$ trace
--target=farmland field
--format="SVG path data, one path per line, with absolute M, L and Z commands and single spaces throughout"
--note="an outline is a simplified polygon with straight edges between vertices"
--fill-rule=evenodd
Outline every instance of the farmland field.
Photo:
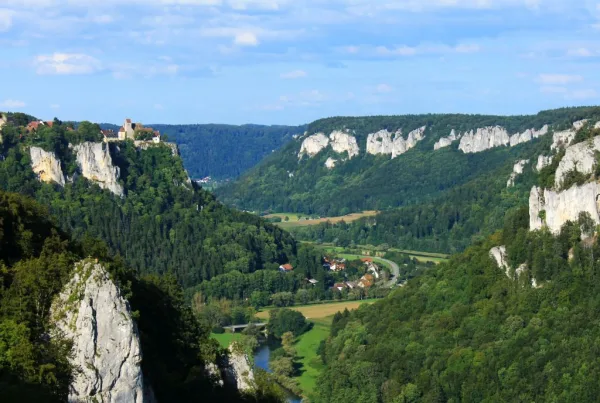
M 284 229 L 298 227 L 315 225 L 326 222 L 337 223 L 344 221 L 348 223 L 352 222 L 364 217 L 369 217 L 377 215 L 378 211 L 363 211 L 365 212 L 349 214 L 344 216 L 332 217 L 324 217 L 316 219 L 304 219 L 300 220 L 300 218 L 306 218 L 306 215 L 300 215 L 293 213 L 277 213 L 264 216 L 265 219 L 279 217 L 284 221 L 286 216 L 290 220 L 276 223 L 274 224 Z
M 312 320 L 319 319 L 334 315 L 336 313 L 346 309 L 350 310 L 358 308 L 361 304 L 369 304 L 375 302 L 375 298 L 370 300 L 337 302 L 333 303 L 317 304 L 302 306 L 294 306 L 289 308 L 300 312 L 308 319 Z M 264 319 L 268 319 L 270 310 L 275 308 L 268 308 L 255 315 L 259 318 Z

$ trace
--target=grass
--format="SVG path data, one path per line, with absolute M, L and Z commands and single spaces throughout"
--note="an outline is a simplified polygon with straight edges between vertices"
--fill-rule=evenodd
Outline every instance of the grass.
M 312 321 L 314 325 L 312 329 L 299 337 L 295 345 L 299 361 L 302 365 L 301 374 L 297 379 L 300 387 L 305 395 L 310 395 L 314 390 L 317 378 L 325 367 L 317 353 L 320 343 L 328 337 L 330 333 L 331 324 L 333 317 L 329 316 Z
M 284 229 L 287 229 L 297 227 L 311 226 L 327 222 L 336 223 L 343 221 L 348 222 L 346 223 L 352 222 L 364 217 L 369 217 L 377 215 L 378 211 L 366 211 L 359 213 L 354 213 L 343 216 L 333 217 L 323 217 L 318 219 L 300 220 L 301 217 L 307 217 L 306 215 L 291 213 L 277 213 L 264 216 L 264 218 L 269 218 L 280 217 L 283 221 L 287 215 L 289 221 L 284 221 L 274 224 Z
M 346 301 L 320 304 L 316 304 L 301 306 L 293 306 L 289 308 L 300 312 L 308 319 L 312 321 L 317 320 L 334 315 L 336 313 L 348 309 L 350 310 L 358 308 L 360 305 L 373 303 L 377 299 L 368 299 L 370 300 L 352 301 Z M 261 319 L 268 319 L 269 315 L 269 311 L 277 308 L 272 307 L 268 308 L 264 308 L 264 310 L 258 313 L 256 316 Z
M 211 333 L 211 337 L 217 340 L 221 346 L 221 347 L 226 348 L 228 348 L 231 343 L 240 339 L 242 335 L 241 333 L 223 333 L 221 334 Z

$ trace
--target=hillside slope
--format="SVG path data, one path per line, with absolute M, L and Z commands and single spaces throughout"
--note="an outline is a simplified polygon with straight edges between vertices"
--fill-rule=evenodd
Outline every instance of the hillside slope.
M 48 207 L 63 229 L 72 233 L 77 240 L 90 236 L 104 240 L 115 254 L 120 254 L 129 265 L 143 274 L 160 274 L 173 273 L 184 287 L 192 287 L 207 279 L 231 271 L 249 273 L 264 269 L 276 271 L 280 264 L 291 262 L 296 263 L 298 248 L 294 240 L 286 233 L 255 216 L 230 209 L 217 202 L 211 194 L 199 188 L 189 180 L 180 157 L 174 153 L 173 145 L 127 141 L 104 144 L 97 125 L 82 123 L 75 131 L 58 122 L 52 126 L 40 125 L 37 130 L 29 132 L 22 127 L 10 124 L 2 128 L 3 141 L 0 147 L 0 188 L 32 196 Z
M 599 120 L 600 108 L 568 108 L 542 112 L 533 116 L 423 115 L 411 116 L 322 119 L 309 125 L 307 135 L 289 143 L 232 184 L 217 190 L 217 194 L 225 203 L 249 210 L 296 212 L 326 216 L 344 215 L 350 212 L 375 209 L 385 211 L 376 219 L 360 220 L 352 224 L 353 240 L 358 243 L 409 243 L 401 246 L 449 252 L 463 249 L 475 239 L 480 239 L 501 226 L 503 211 L 496 208 L 500 205 L 508 208 L 526 203 L 538 156 L 566 136 L 573 136 L 576 129 L 573 124 L 584 119 Z M 300 230 L 300 235 L 308 239 L 332 241 L 344 231 L 327 234 L 327 226 L 323 225 L 314 232 Z M 511 187 L 506 187 L 516 162 L 529 160 L 523 170 L 524 175 L 515 178 Z
M 568 147 L 549 156 L 552 163 L 543 168 L 530 192 L 529 204 L 508 213 L 502 230 L 397 290 L 385 300 L 335 318 L 323 356 L 328 368 L 320 380 L 314 402 L 343 402 L 352 399 L 363 402 L 506 401 L 596 401 L 599 392 L 600 370 L 596 353 L 600 338 L 600 276 L 600 246 L 598 234 L 600 222 L 600 124 L 588 123 L 582 125 Z

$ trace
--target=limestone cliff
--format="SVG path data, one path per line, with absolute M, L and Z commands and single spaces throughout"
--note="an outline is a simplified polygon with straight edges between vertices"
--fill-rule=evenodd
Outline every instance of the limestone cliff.
M 551 146 L 552 150 L 569 146 L 574 139 L 577 133 L 577 131 L 584 127 L 588 122 L 588 120 L 583 120 L 577 121 L 572 124 L 572 128 L 567 130 L 555 132 L 553 135 L 553 142 Z
M 529 160 L 520 160 L 514 165 L 513 170 L 509 179 L 507 182 L 507 187 L 511 187 L 515 185 L 515 182 L 516 178 L 524 172 L 524 168 L 529 162 Z
M 392 154 L 393 144 L 392 134 L 386 130 L 380 130 L 379 132 L 368 134 L 367 141 L 366 150 L 368 154 L 376 155 L 385 154 Z M 401 135 L 401 130 L 399 134 Z
M 596 136 L 592 141 L 587 141 L 567 147 L 564 157 L 561 160 L 555 174 L 555 184 L 556 188 L 560 188 L 569 171 L 575 170 L 586 175 L 593 173 L 596 166 L 595 152 L 600 150 L 600 136 Z
M 475 131 L 471 131 L 463 135 L 460 141 L 459 149 L 465 153 L 475 153 L 484 151 L 492 148 L 509 145 L 510 143 L 510 136 L 506 130 L 499 126 L 494 126 L 492 127 L 480 128 Z
M 357 141 L 355 137 L 347 133 L 340 131 L 334 131 L 329 135 L 330 140 L 330 144 L 333 150 L 337 153 L 342 153 L 347 152 L 350 159 L 358 155 L 360 150 Z
M 243 392 L 253 391 L 256 387 L 254 380 L 254 373 L 247 355 L 235 347 L 235 343 L 229 346 L 229 352 L 221 366 L 223 370 L 225 383 L 236 387 L 238 391 Z
M 177 156 L 179 155 L 179 151 L 178 147 L 176 143 L 166 142 L 164 142 L 156 143 L 152 141 L 148 141 L 136 140 L 135 142 L 134 140 L 134 145 L 138 148 L 142 150 L 146 150 L 153 147 L 166 147 L 170 148 L 173 156 Z
M 76 264 L 74 275 L 52 305 L 52 317 L 56 326 L 56 332 L 73 342 L 72 354 L 70 361 L 74 368 L 73 377 L 69 393 L 69 402 L 130 402 L 139 403 L 151 401 L 151 392 L 147 390 L 145 395 L 141 362 L 142 358 L 139 338 L 136 325 L 132 318 L 130 309 L 120 290 L 110 278 L 103 266 L 88 260 Z
M 544 168 L 552 164 L 554 158 L 553 156 L 549 156 L 539 155 L 538 158 L 536 165 L 536 171 L 540 171 Z
M 332 158 L 328 158 L 325 163 L 325 166 L 329 169 L 333 169 L 335 166 L 337 162 L 338 161 Z
M 588 212 L 596 224 L 600 224 L 600 218 L 598 201 L 600 197 L 600 184 L 593 182 L 578 186 L 574 186 L 567 190 L 557 192 L 550 190 L 537 187 L 533 187 L 530 193 L 529 205 L 530 223 L 530 230 L 537 230 L 546 225 L 553 234 L 558 234 L 562 226 L 568 221 L 577 221 L 581 212 Z
M 402 154 L 415 147 L 419 141 L 421 141 L 425 136 L 424 134 L 426 129 L 426 125 L 415 130 L 411 131 L 405 140 L 402 136 L 401 133 L 397 133 L 395 139 L 394 137 L 392 152 L 392 159 Z
M 65 179 L 60 162 L 56 157 L 56 155 L 52 152 L 48 152 L 38 147 L 30 147 L 30 153 L 31 163 L 33 172 L 37 175 L 40 181 L 48 183 L 55 182 L 61 186 L 65 186 Z
M 499 246 L 491 249 L 489 253 L 491 258 L 493 258 L 499 268 L 503 270 L 508 278 L 513 279 L 517 279 L 523 274 L 527 271 L 527 264 L 522 264 L 516 269 L 514 273 L 514 278 L 511 274 L 511 268 L 507 260 L 507 252 L 505 246 Z M 536 280 L 532 278 L 531 285 L 535 288 L 539 287 Z
M 324 149 L 329 145 L 329 138 L 322 133 L 318 133 L 308 137 L 303 141 L 298 157 L 301 158 L 305 155 L 312 157 L 314 156 Z
M 118 181 L 120 174 L 119 168 L 113 165 L 108 146 L 102 143 L 85 142 L 73 147 L 79 167 L 83 176 L 87 179 L 98 184 L 101 188 L 106 189 L 118 196 L 123 196 L 124 193 L 123 188 Z
M 436 150 L 450 146 L 453 142 L 459 140 L 462 136 L 462 134 L 457 134 L 455 130 L 453 128 L 449 136 L 440 138 L 434 145 L 434 150 Z
M 394 133 L 383 130 L 368 135 L 367 140 L 367 153 L 374 155 L 383 154 L 391 154 L 392 159 L 400 155 L 415 147 L 424 137 L 426 125 L 415 130 L 411 131 L 404 140 L 401 129 Z
M 549 131 L 549 126 L 545 125 L 539 130 L 533 129 L 529 129 L 522 133 L 517 133 L 510 137 L 510 145 L 511 147 L 527 142 L 531 141 L 536 138 L 546 135 Z

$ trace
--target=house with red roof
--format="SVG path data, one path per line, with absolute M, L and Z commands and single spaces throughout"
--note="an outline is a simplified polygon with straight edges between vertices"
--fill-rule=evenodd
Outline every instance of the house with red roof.
M 288 263 L 279 266 L 279 270 L 283 272 L 292 272 L 294 269 L 292 265 Z

